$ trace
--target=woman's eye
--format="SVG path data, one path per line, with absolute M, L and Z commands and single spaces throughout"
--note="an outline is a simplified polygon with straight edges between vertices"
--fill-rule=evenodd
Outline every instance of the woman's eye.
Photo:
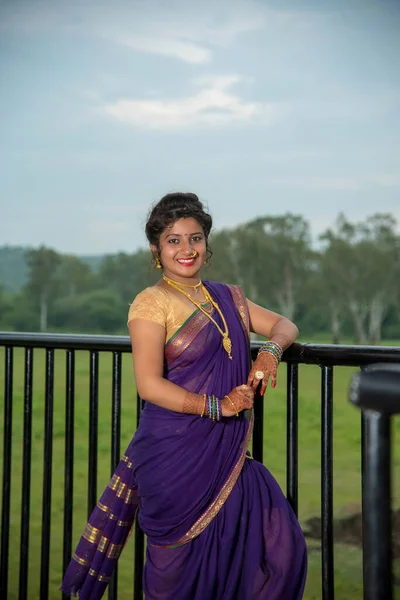
M 200 242 L 202 239 L 202 237 L 200 236 L 195 236 L 191 239 L 195 242 Z
M 176 238 L 172 238 L 168 240 L 168 243 L 172 244 L 179 243 L 179 240 Z

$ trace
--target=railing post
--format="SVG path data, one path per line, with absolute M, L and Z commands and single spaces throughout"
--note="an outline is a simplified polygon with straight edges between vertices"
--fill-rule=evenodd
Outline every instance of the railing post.
M 374 365 L 353 376 L 350 391 L 350 400 L 363 410 L 363 521 L 363 556 L 364 600 L 393 600 L 392 565 L 391 500 L 391 430 L 390 415 L 400 412 L 399 390 L 400 386 L 400 367 L 396 365 L 386 365 Z
M 334 553 L 333 530 L 333 366 L 322 366 L 321 394 L 322 403 L 321 408 L 321 534 L 322 556 L 322 596 L 323 600 L 333 600 L 334 596 Z
M 19 594 L 19 600 L 26 600 L 28 592 L 28 567 L 29 545 L 30 521 L 30 506 L 31 472 L 32 440 L 32 406 L 33 384 L 33 348 L 26 348 L 25 353 L 25 370 L 24 393 L 24 413 L 23 436 L 23 458 L 22 481 L 21 523 L 20 546 Z
M 2 492 L 1 542 L 0 569 L 0 598 L 7 598 L 8 594 L 8 575 L 9 553 L 10 529 L 10 510 L 11 488 L 12 444 L 12 412 L 13 390 L 13 347 L 6 347 L 5 353 L 4 412 L 3 463 Z
M 295 514 L 298 515 L 298 364 L 288 363 L 287 366 L 287 454 L 286 477 L 287 498 Z

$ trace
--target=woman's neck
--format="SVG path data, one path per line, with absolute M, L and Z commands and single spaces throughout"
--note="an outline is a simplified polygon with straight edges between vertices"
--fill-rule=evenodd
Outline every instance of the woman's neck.
M 175 283 L 182 286 L 187 287 L 198 287 L 201 283 L 200 275 L 196 273 L 196 276 L 192 277 L 184 277 L 173 274 L 171 274 L 167 271 L 163 273 L 163 278 L 165 281 L 169 279 Z

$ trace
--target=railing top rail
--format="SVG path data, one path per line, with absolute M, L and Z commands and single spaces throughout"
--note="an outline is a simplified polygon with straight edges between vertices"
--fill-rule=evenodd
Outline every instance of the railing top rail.
M 129 336 L 78 334 L 61 334 L 45 333 L 23 332 L 0 332 L 0 346 L 7 346 L 37 348 L 49 348 L 74 350 L 89 350 L 110 351 L 131 352 L 131 345 Z
M 313 344 L 309 343 L 303 344 L 295 343 L 284 353 L 283 360 L 287 362 L 322 365 L 364 366 L 373 362 L 400 363 L 400 346 L 380 346 Z M 130 336 L 43 333 L 25 332 L 0 332 L 0 346 L 86 350 L 120 352 L 131 352 Z M 261 343 L 260 341 L 251 341 L 252 353 L 257 351 Z
M 300 344 L 295 343 L 285 353 L 284 357 L 287 362 L 296 362 L 308 364 L 347 366 L 366 366 L 373 362 L 400 363 L 400 346 L 383 346 L 359 345 L 310 344 L 312 343 Z

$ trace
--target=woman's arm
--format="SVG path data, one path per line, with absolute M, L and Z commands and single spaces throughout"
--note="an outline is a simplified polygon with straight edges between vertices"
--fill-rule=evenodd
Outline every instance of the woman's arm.
M 132 351 L 136 386 L 140 397 L 157 405 L 178 412 L 184 412 L 184 404 L 187 391 L 183 388 L 163 378 L 165 332 L 165 328 L 157 323 L 143 319 L 133 319 L 128 325 L 132 346 Z
M 288 319 L 272 311 L 266 309 L 247 299 L 250 323 L 250 330 L 255 333 L 275 342 L 284 350 L 294 342 L 298 336 L 299 332 L 295 324 Z
M 279 345 L 284 350 L 294 342 L 298 335 L 298 328 L 288 319 L 278 314 L 259 306 L 248 300 L 248 305 L 251 331 L 265 337 Z M 252 366 L 248 378 L 247 384 L 251 386 L 255 392 L 259 387 L 261 395 L 264 395 L 269 379 L 272 378 L 272 387 L 274 388 L 276 384 L 278 361 L 273 355 L 268 352 L 260 352 Z
M 128 325 L 132 346 L 135 379 L 137 390 L 141 398 L 164 408 L 177 412 L 200 415 L 204 412 L 205 404 L 203 395 L 191 392 L 163 378 L 164 357 L 165 329 L 162 325 L 143 319 L 132 319 Z M 231 401 L 225 398 L 221 400 L 222 416 L 233 416 L 238 411 L 251 408 L 254 396 L 253 390 L 248 385 L 243 385 L 235 389 L 229 394 L 235 405 L 235 411 L 231 405 Z

